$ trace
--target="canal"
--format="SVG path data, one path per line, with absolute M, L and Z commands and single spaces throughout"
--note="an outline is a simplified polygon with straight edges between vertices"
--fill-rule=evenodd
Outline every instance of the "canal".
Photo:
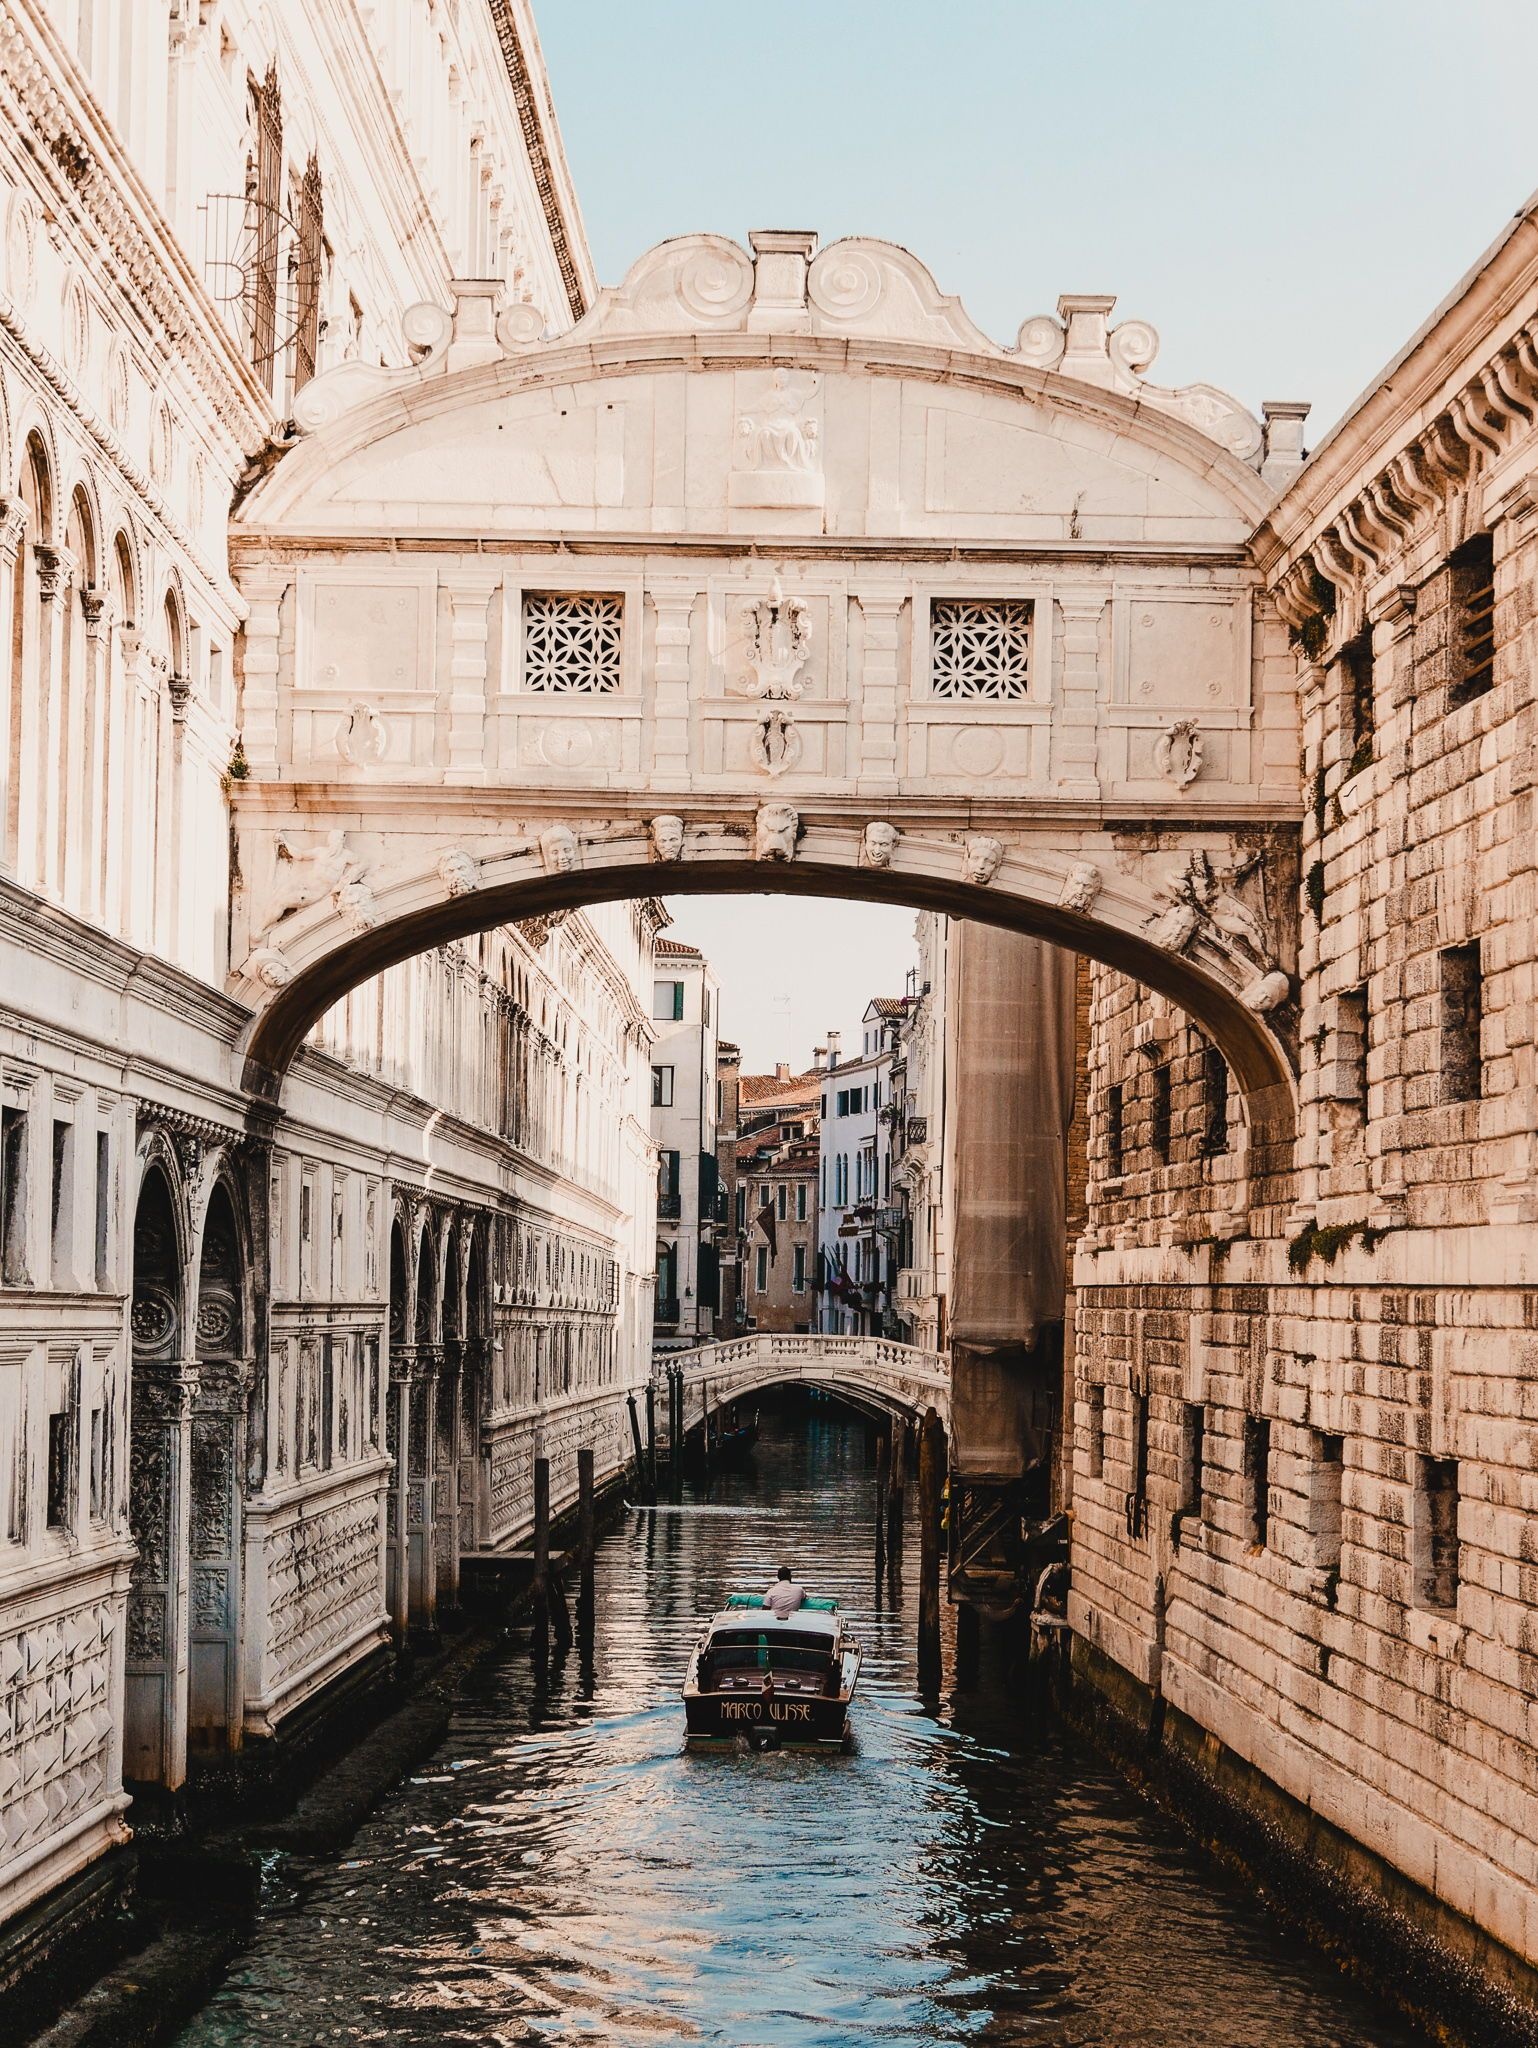
M 869 1538 L 873 1481 L 861 1427 L 819 1410 L 768 1418 L 754 1466 L 677 1511 L 630 1512 L 600 1548 L 593 1658 L 572 1654 L 540 1683 L 516 1637 L 469 1673 L 443 1747 L 380 1807 L 343 1854 L 328 1862 L 272 1861 L 251 1946 L 179 2039 L 183 2048 L 276 2043 L 720 2044 L 720 2048 L 950 2048 L 950 2044 L 1067 2044 L 1085 2048 L 1396 2048 L 1414 2041 L 1219 1872 L 1094 1754 L 1060 1731 L 1030 1734 L 1006 1700 L 980 1698 L 926 1713 L 914 1691 L 917 1534 L 909 1531 L 907 1582 L 895 1604 L 875 1604 Z M 853 1755 L 685 1755 L 677 1687 L 698 1620 L 734 1588 L 761 1586 L 781 1559 L 845 1603 L 867 1648 Z

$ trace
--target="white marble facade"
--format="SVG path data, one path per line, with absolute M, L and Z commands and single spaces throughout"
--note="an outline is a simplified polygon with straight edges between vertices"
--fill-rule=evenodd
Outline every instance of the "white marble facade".
M 504 305 L 569 325 L 593 296 L 585 245 L 523 0 L 333 11 L 272 0 L 0 1 L 0 1085 L 0 1922 L 49 1892 L 125 1835 L 126 1780 L 176 1788 L 203 1757 L 264 1736 L 454 1594 L 460 1555 L 525 1538 L 536 1450 L 551 1457 L 557 1505 L 573 1497 L 577 1446 L 593 1442 L 601 1478 L 623 1458 L 623 1388 L 648 1372 L 653 1154 L 647 1127 L 653 903 L 620 904 L 475 936 L 366 980 L 319 1021 L 276 1118 L 253 1122 L 239 1084 L 245 1006 L 226 995 L 232 873 L 229 798 L 242 779 L 239 636 L 248 607 L 228 572 L 229 507 L 272 457 L 309 375 L 341 363 L 409 365 L 411 307 L 465 273 L 495 279 Z

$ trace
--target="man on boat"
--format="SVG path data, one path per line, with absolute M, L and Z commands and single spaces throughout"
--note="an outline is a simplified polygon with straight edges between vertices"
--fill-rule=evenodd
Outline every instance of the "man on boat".
M 784 1620 L 804 1604 L 806 1597 L 805 1589 L 793 1579 L 790 1567 L 781 1565 L 776 1579 L 768 1588 L 763 1597 L 763 1605 L 771 1611 L 777 1619 Z

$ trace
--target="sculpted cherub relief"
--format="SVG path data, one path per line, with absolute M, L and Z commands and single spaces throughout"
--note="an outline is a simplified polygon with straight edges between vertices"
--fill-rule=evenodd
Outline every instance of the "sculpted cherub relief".
M 1260 915 L 1239 897 L 1236 888 L 1260 869 L 1260 854 L 1245 856 L 1224 867 L 1216 866 L 1208 852 L 1196 848 L 1154 888 L 1155 897 L 1167 906 L 1155 923 L 1153 937 L 1170 951 L 1183 951 L 1202 931 L 1216 937 L 1268 974 L 1276 967 L 1274 950 Z

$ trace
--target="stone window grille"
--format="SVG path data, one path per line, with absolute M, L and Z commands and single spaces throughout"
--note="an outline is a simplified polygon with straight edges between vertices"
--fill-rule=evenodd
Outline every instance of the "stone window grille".
M 1094 1478 L 1103 1477 L 1105 1422 L 1105 1390 L 1103 1384 L 1091 1382 L 1085 1386 L 1085 1402 L 1087 1413 L 1084 1442 L 1087 1455 L 1088 1476 Z
M 616 693 L 620 688 L 623 600 L 618 596 L 530 592 L 523 598 L 523 687 L 528 692 L 551 695 L 599 695 Z
M 1483 999 L 1480 947 L 1478 940 L 1444 950 L 1439 956 L 1441 989 L 1441 1073 L 1443 1101 L 1452 1102 L 1478 1099 L 1482 1092 L 1482 1054 L 1481 1050 Z
M 1413 1599 L 1417 1606 L 1437 1612 L 1457 1612 L 1460 1565 L 1458 1522 L 1459 1498 L 1458 1460 L 1421 1457 L 1415 1460 L 1415 1484 L 1412 1512 Z
M 1183 1410 L 1181 1446 L 1181 1515 L 1196 1521 L 1201 1520 L 1203 1509 L 1205 1406 L 1201 1403 L 1186 1403 Z
M 1243 1469 L 1250 1540 L 1255 1547 L 1263 1548 L 1267 1545 L 1269 1528 L 1271 1431 L 1269 1419 L 1246 1415 L 1243 1431 Z
M 1211 1157 L 1223 1154 L 1229 1146 L 1229 1070 L 1226 1060 L 1217 1046 L 1207 1043 L 1202 1047 L 1203 1155 Z
M 1150 1140 L 1154 1154 L 1159 1163 L 1167 1166 L 1171 1160 L 1173 1108 L 1171 1071 L 1168 1063 L 1161 1063 L 1152 1070 L 1152 1090 L 1150 1110 Z
M 1448 706 L 1458 706 L 1490 690 L 1494 679 L 1494 570 L 1492 537 L 1487 533 L 1474 535 L 1450 557 L 1451 599 Z
M 1311 1433 L 1313 1453 L 1309 1507 L 1310 1531 L 1313 1538 L 1316 1566 L 1332 1575 L 1332 1580 L 1338 1582 L 1342 1543 L 1342 1499 L 1344 1464 L 1344 1438 L 1339 1434 L 1316 1431 Z M 1334 1583 L 1327 1588 L 1328 1603 L 1334 1605 Z
M 931 604 L 931 688 L 933 697 L 947 699 L 1023 700 L 1029 696 L 1033 603 L 1026 599 L 980 600 L 944 599 Z
M 1372 628 L 1363 627 L 1342 649 L 1340 658 L 1342 738 L 1347 753 L 1345 773 L 1354 775 L 1371 763 L 1374 754 L 1375 712 Z

